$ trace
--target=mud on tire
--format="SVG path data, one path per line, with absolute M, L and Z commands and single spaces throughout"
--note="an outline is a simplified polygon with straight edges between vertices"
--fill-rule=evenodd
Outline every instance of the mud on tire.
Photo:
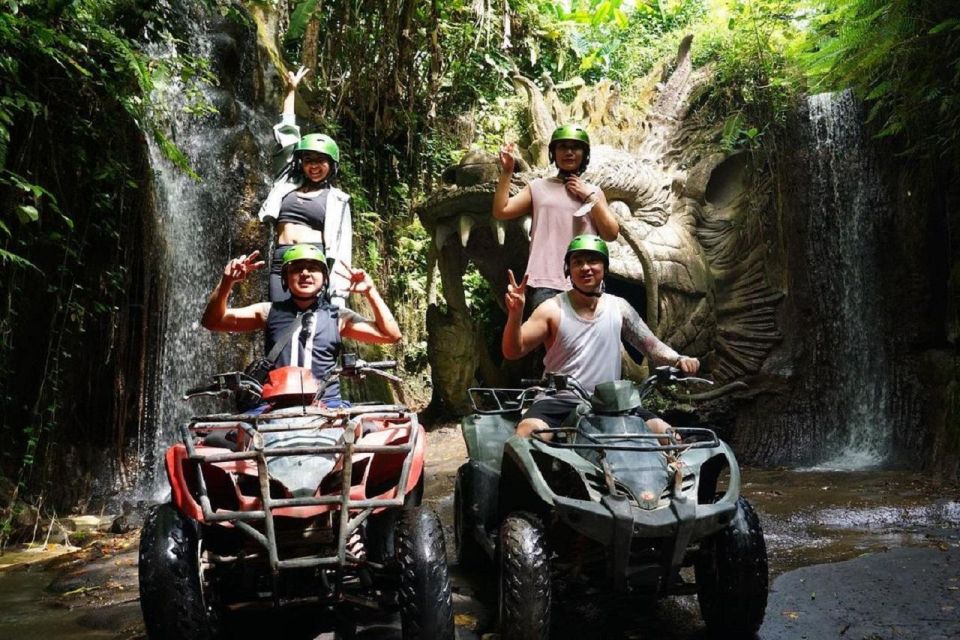
M 442 527 L 438 518 L 431 509 L 423 507 L 405 508 L 400 515 L 396 531 L 396 557 L 400 572 L 400 589 L 399 596 L 402 637 L 406 640 L 454 640 L 453 608 Z
M 146 518 L 141 534 L 139 549 L 139 575 L 140 601 L 148 639 L 153 640 L 211 640 L 219 636 L 215 618 L 205 605 L 200 583 L 198 560 L 199 536 L 196 523 L 186 518 L 170 503 L 154 506 Z
M 699 604 L 703 618 L 710 632 L 718 638 L 752 638 L 763 622 L 768 596 L 768 571 L 766 547 L 758 517 L 748 501 L 741 496 L 737 502 L 735 516 L 726 529 L 714 535 L 702 544 L 702 548 L 695 565 Z
M 500 528 L 500 559 L 499 604 L 500 636 L 503 640 L 545 640 L 549 637 L 551 614 L 551 571 L 544 530 L 539 518 L 527 512 L 516 512 L 506 518 Z

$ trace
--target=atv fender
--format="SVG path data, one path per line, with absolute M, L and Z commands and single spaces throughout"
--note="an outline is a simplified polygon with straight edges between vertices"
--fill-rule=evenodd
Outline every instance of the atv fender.
M 461 423 L 462 431 L 470 461 L 478 462 L 492 470 L 495 474 L 499 474 L 504 445 L 509 439 L 515 435 L 516 415 L 504 414 L 474 414 L 464 418 Z
M 464 493 L 462 497 L 464 504 L 470 512 L 473 523 L 482 527 L 485 534 L 495 535 L 499 529 L 498 504 L 500 485 L 500 476 L 488 467 L 471 459 L 462 466 L 458 473 L 462 474 L 463 478 L 461 483 Z
M 721 440 L 719 446 L 711 449 L 693 450 L 686 452 L 683 458 L 685 467 L 699 470 L 696 474 L 698 503 L 702 504 L 721 503 L 734 507 L 740 495 L 741 483 L 741 474 L 739 465 L 733 452 L 727 443 Z M 729 469 L 729 474 L 723 495 L 717 496 L 717 483 L 719 475 L 725 469 Z
M 513 436 L 504 445 L 500 472 L 498 516 L 498 523 L 513 511 L 529 511 L 543 517 L 546 523 L 550 521 L 549 516 L 554 505 L 554 495 L 531 456 L 531 447 L 538 446 L 532 439 Z

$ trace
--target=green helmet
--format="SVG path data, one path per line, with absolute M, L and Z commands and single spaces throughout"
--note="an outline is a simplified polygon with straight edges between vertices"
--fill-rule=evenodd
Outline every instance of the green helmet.
M 297 144 L 294 150 L 294 154 L 297 155 L 307 151 L 311 151 L 324 154 L 330 157 L 334 163 L 339 163 L 340 159 L 340 154 L 338 146 L 332 138 L 324 134 L 309 134 L 302 137 Z
M 318 248 L 311 244 L 296 244 L 283 253 L 281 267 L 281 277 L 285 280 L 288 270 L 288 266 L 295 261 L 309 260 L 321 263 L 325 275 L 328 271 L 325 254 Z
M 582 174 L 588 166 L 590 157 L 590 142 L 588 133 L 581 125 L 575 124 L 566 124 L 555 129 L 553 133 L 548 147 L 549 153 L 549 160 L 552 165 L 555 161 L 555 147 L 557 143 L 562 140 L 576 141 L 583 143 L 586 147 L 583 160 L 580 168 L 577 174 Z
M 572 254 L 579 251 L 586 251 L 600 254 L 603 258 L 605 273 L 609 268 L 609 252 L 607 244 L 603 239 L 596 235 L 585 234 L 575 237 L 569 244 L 564 257 L 564 264 L 565 272 L 568 272 L 570 259 Z

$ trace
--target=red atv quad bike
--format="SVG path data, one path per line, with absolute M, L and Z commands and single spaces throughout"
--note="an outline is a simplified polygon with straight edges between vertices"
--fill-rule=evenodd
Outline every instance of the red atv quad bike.
M 399 379 L 383 370 L 393 362 L 366 363 L 347 353 L 341 365 L 318 383 L 307 369 L 287 367 L 272 371 L 264 386 L 240 372 L 217 374 L 209 385 L 189 390 L 184 397 L 233 395 L 249 404 L 263 403 L 252 412 L 195 417 L 180 429 L 182 441 L 167 449 L 165 463 L 172 496 L 169 503 L 154 506 L 146 519 L 139 546 L 140 600 L 148 638 L 154 640 L 223 638 L 236 611 L 254 608 L 316 607 L 319 616 L 344 639 L 353 636 L 358 610 L 399 611 L 403 638 L 452 639 L 455 633 L 442 527 L 435 513 L 422 506 L 425 433 L 415 414 L 402 405 L 364 405 L 334 409 L 315 402 L 334 377 L 378 375 L 397 383 Z

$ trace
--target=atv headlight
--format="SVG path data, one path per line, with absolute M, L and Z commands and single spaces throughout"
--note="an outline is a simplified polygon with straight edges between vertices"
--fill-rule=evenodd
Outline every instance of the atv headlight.
M 557 495 L 580 500 L 590 500 L 590 495 L 585 482 L 579 473 L 571 466 L 558 459 L 533 449 L 531 456 L 539 471 L 552 492 Z

